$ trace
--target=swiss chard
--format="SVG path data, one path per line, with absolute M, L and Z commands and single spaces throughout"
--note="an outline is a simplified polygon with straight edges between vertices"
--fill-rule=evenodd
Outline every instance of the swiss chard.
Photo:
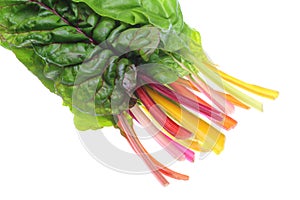
M 178 159 L 186 159 L 194 162 L 194 152 L 200 151 L 204 152 L 213 151 L 218 154 L 224 149 L 225 136 L 216 127 L 228 130 L 234 127 L 237 122 L 228 116 L 234 109 L 235 105 L 246 109 L 253 107 L 262 110 L 262 104 L 253 98 L 243 93 L 239 87 L 264 97 L 275 99 L 279 92 L 248 84 L 230 76 L 216 68 L 206 56 L 202 49 L 200 34 L 185 23 L 177 0 L 67 0 L 63 1 L 55 0 L 0 0 L 0 45 L 14 52 L 17 58 L 52 92 L 62 97 L 64 104 L 70 108 L 74 115 L 74 122 L 78 130 L 98 129 L 108 126 L 116 126 L 132 147 L 146 163 L 160 182 L 164 185 L 168 183 L 162 174 L 178 179 L 187 180 L 187 176 L 172 171 L 165 167 L 149 154 L 136 137 L 132 124 L 133 119 L 145 127 L 150 126 L 152 136 L 156 130 L 160 132 L 155 139 L 174 156 L 181 153 Z M 207 102 L 200 98 L 199 93 L 206 95 L 211 102 Z M 213 82 L 218 88 L 213 88 L 206 80 Z M 214 126 L 209 124 L 201 118 L 214 122 Z M 205 114 L 199 117 L 194 112 Z M 167 147 L 168 141 L 171 146 Z

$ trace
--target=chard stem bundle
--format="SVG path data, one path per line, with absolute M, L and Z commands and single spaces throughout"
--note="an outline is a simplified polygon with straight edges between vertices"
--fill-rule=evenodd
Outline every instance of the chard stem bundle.
M 230 130 L 238 124 L 231 116 L 236 107 L 247 109 L 253 108 L 262 111 L 264 106 L 249 93 L 271 99 L 277 98 L 279 92 L 244 82 L 225 73 L 208 59 L 202 48 L 200 34 L 184 22 L 179 3 L 175 0 L 55 0 L 0 0 L 0 45 L 13 52 L 16 56 L 49 90 L 62 98 L 64 105 L 69 107 L 74 116 L 74 122 L 77 129 L 83 131 L 100 129 L 113 126 L 117 128 L 135 152 L 144 162 L 162 185 L 169 185 L 166 176 L 181 180 L 188 180 L 188 176 L 173 171 L 153 157 L 143 146 L 132 125 L 139 124 L 176 160 L 194 162 L 197 152 L 214 152 L 219 155 L 224 149 L 225 137 L 222 130 Z

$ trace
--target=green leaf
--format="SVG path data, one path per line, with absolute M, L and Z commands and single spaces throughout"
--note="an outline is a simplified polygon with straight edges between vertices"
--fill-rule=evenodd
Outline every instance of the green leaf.
M 124 54 L 133 51 L 138 51 L 140 55 L 145 59 L 143 60 L 148 60 L 150 55 L 152 55 L 157 49 L 160 43 L 160 32 L 158 28 L 145 26 L 140 28 L 135 28 L 129 29 L 121 33 L 112 44 L 112 46 L 116 49 L 122 54 Z
M 131 97 L 137 83 L 137 73 L 143 71 L 156 80 L 164 84 L 173 82 L 179 77 L 187 75 L 187 71 L 183 70 L 165 51 L 175 51 L 182 52 L 188 49 L 195 50 L 191 44 L 196 43 L 199 47 L 200 37 L 198 33 L 190 28 L 183 22 L 179 4 L 176 0 L 117 0 L 113 1 L 103 0 L 99 1 L 93 0 L 67 0 L 63 1 L 51 0 L 0 0 L 0 45 L 13 51 L 21 62 L 52 92 L 62 97 L 64 105 L 69 106 L 75 116 L 75 124 L 80 129 L 94 129 L 115 124 L 112 116 L 126 110 L 135 103 Z M 150 67 L 138 69 L 141 64 L 155 64 Z M 87 122 L 93 118 L 96 122 Z
M 37 1 L 33 0 L 13 1 L 8 0 L 6 1 L 0 0 L 0 44 L 14 52 L 19 60 L 35 75 L 39 78 L 44 85 L 52 92 L 61 96 L 64 101 L 64 105 L 69 106 L 74 113 L 75 117 L 76 126 L 81 129 L 92 128 L 115 125 L 112 117 L 111 100 L 117 96 L 121 99 L 129 98 L 127 94 L 123 92 L 117 95 L 115 90 L 124 91 L 122 80 L 125 76 L 126 70 L 132 63 L 120 61 L 113 51 L 113 49 L 103 47 L 98 47 L 97 45 L 108 39 L 112 42 L 124 31 L 131 26 L 114 20 L 102 17 L 96 13 L 85 4 L 81 3 L 75 3 L 70 0 L 63 1 L 49 0 Z M 96 116 L 98 124 L 87 123 L 89 120 Z M 87 60 L 97 53 L 97 57 L 87 62 Z M 124 105 L 121 105 L 118 110 L 126 109 Z M 91 100 L 86 97 L 94 97 L 93 102 L 88 102 Z M 80 92 L 80 95 L 75 96 L 74 91 Z M 94 112 L 90 113 L 90 108 L 95 108 Z M 73 97 L 80 98 L 76 102 Z
M 76 128 L 81 131 L 92 130 L 96 130 L 104 127 L 115 126 L 115 120 L 113 116 L 112 115 L 102 116 L 94 116 L 87 114 L 81 112 L 75 109 L 71 109 L 74 114 L 74 123 Z
M 18 59 L 35 75 L 39 78 L 42 83 L 52 92 L 56 91 L 55 90 L 54 85 L 54 81 L 45 77 L 44 75 L 44 71 L 46 67 L 44 60 L 39 57 L 34 51 L 35 50 L 24 48 L 25 49 L 13 48 L 12 50 L 15 54 Z
M 139 66 L 139 72 L 145 74 L 158 82 L 162 84 L 168 84 L 176 81 L 179 77 L 183 77 L 187 75 L 188 75 L 189 72 L 183 69 L 173 58 L 168 55 L 164 54 L 160 51 L 155 52 L 157 53 L 152 54 L 148 62 Z
M 164 84 L 168 84 L 173 82 L 177 80 L 178 79 L 178 75 L 172 69 L 168 68 L 167 69 L 164 65 L 158 64 L 145 64 L 147 65 L 143 65 L 140 67 L 140 71 L 152 78 L 160 83 Z
M 142 24 L 151 24 L 159 28 L 167 30 L 171 28 L 177 31 L 181 31 L 184 25 L 183 19 L 181 11 L 179 4 L 177 0 L 100 0 L 73 0 L 76 2 L 83 2 L 87 4 L 97 13 L 102 16 L 104 16 L 120 21 L 133 25 Z

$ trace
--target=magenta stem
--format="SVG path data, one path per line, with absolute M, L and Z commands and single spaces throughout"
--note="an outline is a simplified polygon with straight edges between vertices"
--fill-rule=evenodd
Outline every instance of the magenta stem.
M 131 127 L 127 121 L 126 117 L 122 114 L 119 114 L 118 117 L 120 124 L 123 129 L 124 133 L 125 133 L 128 140 L 128 141 L 133 149 L 142 159 L 149 168 L 154 176 L 155 176 L 160 183 L 164 186 L 168 185 L 169 183 L 165 178 L 159 171 L 156 166 L 147 155 L 143 150 L 143 149 L 139 144 L 137 137 L 132 127 Z

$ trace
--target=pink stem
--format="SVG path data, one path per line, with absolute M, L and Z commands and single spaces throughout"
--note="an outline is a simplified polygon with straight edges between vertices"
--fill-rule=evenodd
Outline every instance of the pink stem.
M 208 97 L 221 111 L 227 114 L 230 114 L 234 112 L 234 105 L 227 101 L 225 97 L 223 97 L 213 89 L 205 84 L 199 77 L 198 79 L 198 74 L 195 75 L 187 76 L 188 79 L 197 89 Z M 175 60 L 180 66 L 188 71 L 189 71 L 184 64 L 181 63 L 175 59 Z M 196 80 L 195 81 L 193 80 L 192 79 L 192 78 Z
M 119 114 L 118 117 L 120 124 L 123 129 L 124 133 L 125 133 L 128 140 L 128 141 L 134 150 L 143 160 L 147 166 L 148 166 L 152 173 L 163 186 L 167 186 L 169 183 L 165 178 L 159 171 L 156 166 L 143 150 L 143 147 L 140 146 L 136 135 L 133 129 L 129 124 L 127 121 L 126 117 L 122 114 Z
M 170 99 L 176 102 L 192 109 L 205 115 L 210 118 L 214 119 L 216 121 L 221 121 L 223 120 L 222 113 L 215 109 L 213 109 L 209 107 L 184 96 L 177 92 L 173 90 L 173 91 L 166 87 L 158 84 L 152 83 L 151 82 L 152 80 L 146 76 L 142 75 L 141 76 L 142 78 L 149 83 L 148 85 L 150 86 L 156 91 L 160 93 Z
M 149 134 L 153 136 L 156 141 L 168 152 L 175 158 L 184 159 L 185 157 L 188 161 L 193 162 L 194 160 L 194 152 L 186 148 L 180 144 L 173 140 L 158 129 L 144 113 L 138 106 L 134 106 L 131 110 L 132 114 L 137 118 L 139 123 L 147 130 Z M 184 155 L 184 157 L 181 156 Z
M 216 91 L 210 87 L 204 84 L 202 80 L 195 76 L 192 77 L 197 81 L 193 81 L 190 77 L 188 78 L 191 83 L 200 91 L 206 95 L 218 108 L 224 112 L 224 113 L 229 114 L 233 113 L 235 109 L 233 104 L 226 100 L 226 98 Z
M 183 127 L 182 127 L 176 123 L 163 112 L 156 104 L 143 88 L 141 87 L 136 90 L 136 94 L 140 99 L 147 109 L 158 123 L 167 131 L 176 138 L 179 139 L 187 139 L 189 138 L 194 134 L 189 131 Z

